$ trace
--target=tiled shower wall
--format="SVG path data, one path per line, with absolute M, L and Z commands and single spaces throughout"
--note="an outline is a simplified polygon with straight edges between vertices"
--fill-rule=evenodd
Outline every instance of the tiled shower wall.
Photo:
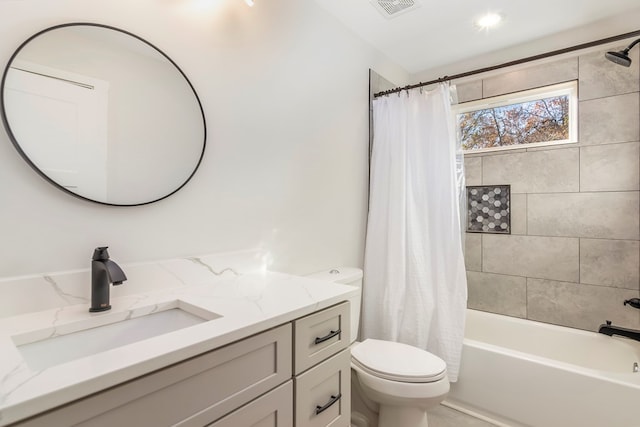
M 510 71 L 458 85 L 459 102 L 464 102 L 577 79 L 579 83 L 579 143 L 573 144 L 465 155 L 466 185 L 511 185 L 511 235 L 467 233 L 465 254 L 469 289 L 468 307 L 476 309 L 594 331 L 606 318 L 621 326 L 640 328 L 640 310 L 622 305 L 625 299 L 640 297 L 640 72 L 638 49 L 633 52 L 631 69 L 616 65 L 604 59 L 604 52 L 611 48 Z

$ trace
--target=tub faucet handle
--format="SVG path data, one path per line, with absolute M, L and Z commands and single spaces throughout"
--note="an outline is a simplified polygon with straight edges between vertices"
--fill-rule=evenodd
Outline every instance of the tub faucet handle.
M 637 309 L 640 309 L 640 299 L 638 298 L 632 298 L 628 300 L 625 300 L 624 303 L 625 307 L 628 304 L 633 307 Z

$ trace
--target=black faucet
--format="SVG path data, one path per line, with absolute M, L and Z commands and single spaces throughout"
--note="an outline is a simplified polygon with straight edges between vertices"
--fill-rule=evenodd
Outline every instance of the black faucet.
M 598 332 L 610 336 L 616 335 L 621 336 L 639 341 L 640 341 L 640 330 L 636 330 L 620 327 L 613 326 L 611 321 L 607 320 L 605 324 L 600 325 Z
M 99 247 L 94 250 L 91 266 L 92 271 L 91 276 L 92 281 L 91 286 L 91 303 L 90 312 L 99 312 L 111 309 L 110 300 L 110 284 L 117 285 L 121 285 L 127 278 L 122 269 L 113 261 L 109 259 L 108 247 Z
M 639 309 L 640 309 L 640 299 L 638 298 L 632 298 L 628 300 L 625 300 L 624 302 L 624 306 L 628 305 L 627 304 L 634 308 Z

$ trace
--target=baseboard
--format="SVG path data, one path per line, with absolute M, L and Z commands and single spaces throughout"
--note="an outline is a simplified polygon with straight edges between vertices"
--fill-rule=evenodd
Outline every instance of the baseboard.
M 450 408 L 465 414 L 481 420 L 492 424 L 498 427 L 520 427 L 519 425 L 509 424 L 495 419 L 486 415 L 452 402 L 446 400 L 441 403 L 442 405 Z

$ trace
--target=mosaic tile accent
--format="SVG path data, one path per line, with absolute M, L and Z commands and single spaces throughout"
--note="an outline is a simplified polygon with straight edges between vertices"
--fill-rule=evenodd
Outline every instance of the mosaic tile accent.
M 511 229 L 510 220 L 510 185 L 497 185 L 493 186 L 467 186 L 467 197 L 468 209 L 467 232 L 510 234 Z

